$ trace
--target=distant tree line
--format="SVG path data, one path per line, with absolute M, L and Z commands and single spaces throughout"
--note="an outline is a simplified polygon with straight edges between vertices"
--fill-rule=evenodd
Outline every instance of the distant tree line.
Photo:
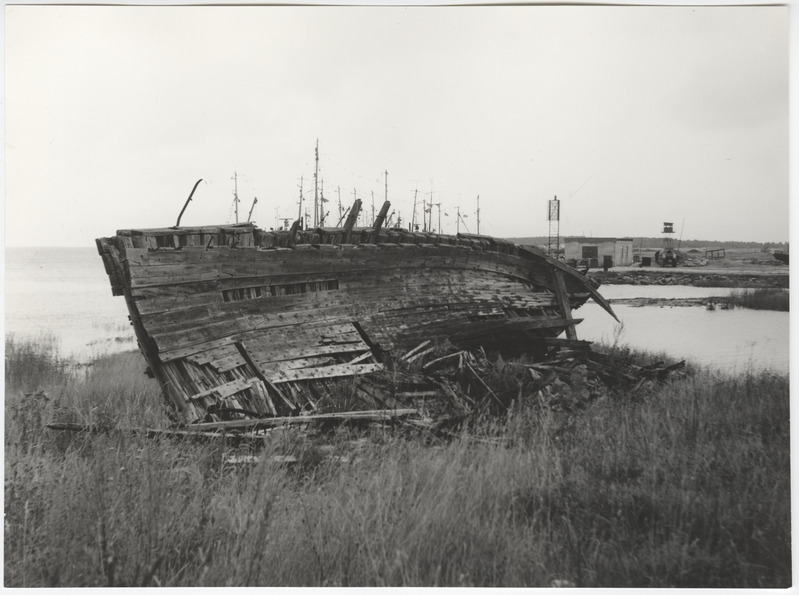
M 783 250 L 787 249 L 787 244 L 783 242 L 750 242 L 734 241 L 690 240 L 674 238 L 675 247 L 679 244 L 680 249 L 702 248 L 707 249 L 727 248 L 734 249 L 750 249 L 754 250 L 769 249 Z M 548 242 L 548 237 L 544 236 L 533 236 L 531 237 L 516 237 L 504 238 L 519 245 L 546 246 Z M 662 237 L 649 237 L 633 236 L 635 249 L 643 245 L 644 248 L 651 247 L 659 247 L 662 243 Z

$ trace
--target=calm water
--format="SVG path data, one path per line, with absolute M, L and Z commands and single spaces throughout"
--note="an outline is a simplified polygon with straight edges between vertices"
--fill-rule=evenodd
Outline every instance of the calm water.
M 95 248 L 6 248 L 5 261 L 5 332 L 19 338 L 35 338 L 45 335 L 52 335 L 62 354 L 75 356 L 83 362 L 99 355 L 136 348 L 135 336 L 129 322 L 124 297 L 112 297 L 110 284 L 100 257 Z
M 596 304 L 590 302 L 574 312 L 575 317 L 585 319 L 576 327 L 579 339 L 613 343 L 618 336 L 619 342 L 632 348 L 664 353 L 670 356 L 732 373 L 748 370 L 769 370 L 786 375 L 790 369 L 789 346 L 789 313 L 740 309 L 710 311 L 703 307 L 654 306 L 640 307 L 617 305 L 612 307 L 623 324 L 618 323 Z M 715 290 L 682 286 L 660 287 L 662 293 L 641 295 L 637 287 L 613 286 L 614 292 L 610 287 L 600 289 L 607 298 L 642 297 L 685 298 L 724 295 L 731 290 L 719 289 L 715 293 L 697 294 L 697 290 L 706 292 Z
M 137 348 L 123 297 L 113 297 L 100 257 L 93 247 L 66 249 L 41 248 L 35 249 L 7 248 L 5 264 L 5 330 L 19 337 L 35 337 L 50 333 L 58 343 L 62 353 L 85 361 L 98 355 Z M 764 312 L 738 309 L 709 311 L 701 307 L 637 307 L 617 305 L 613 308 L 624 323 L 620 340 L 631 347 L 661 352 L 731 372 L 749 369 L 771 369 L 781 374 L 789 371 L 789 314 L 781 312 Z M 608 298 L 656 297 L 673 298 L 703 297 L 727 295 L 731 289 L 676 286 L 637 286 L 607 285 L 600 290 Z M 619 325 L 599 307 L 590 302 L 575 312 L 576 317 L 586 319 L 576 328 L 580 339 L 613 342 Z

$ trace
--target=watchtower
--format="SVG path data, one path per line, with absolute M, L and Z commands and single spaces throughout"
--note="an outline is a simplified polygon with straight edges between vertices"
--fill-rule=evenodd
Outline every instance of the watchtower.
M 669 266 L 676 267 L 677 261 L 677 256 L 673 248 L 673 241 L 672 234 L 674 234 L 673 223 L 669 222 L 663 222 L 663 229 L 662 250 L 656 255 L 658 264 L 661 266 Z

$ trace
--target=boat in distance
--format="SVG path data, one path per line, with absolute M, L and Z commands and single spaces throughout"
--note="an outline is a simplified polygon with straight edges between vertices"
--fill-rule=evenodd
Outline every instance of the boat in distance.
M 592 281 L 574 269 L 539 250 L 492 237 L 469 234 L 451 235 L 383 227 L 389 207 L 387 200 L 371 227 L 355 227 L 361 200 L 356 200 L 343 227 L 300 229 L 299 220 L 288 230 L 264 230 L 251 223 L 121 230 L 114 236 L 95 240 L 114 293 L 125 298 L 140 349 L 170 405 L 175 421 L 182 424 L 303 414 L 320 410 L 334 379 L 367 375 L 382 371 L 388 353 L 401 354 L 427 341 L 446 340 L 459 347 L 545 356 L 548 349 L 578 343 L 572 311 L 591 298 L 616 318 Z

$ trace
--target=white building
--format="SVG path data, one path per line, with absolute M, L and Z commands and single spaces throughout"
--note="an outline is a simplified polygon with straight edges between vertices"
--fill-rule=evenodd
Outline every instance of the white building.
M 578 262 L 582 261 L 593 268 L 608 266 L 609 268 L 615 266 L 630 266 L 633 262 L 633 246 L 634 240 L 630 238 L 616 238 L 564 237 L 562 240 L 564 244 L 564 256 L 567 261 L 574 260 Z

